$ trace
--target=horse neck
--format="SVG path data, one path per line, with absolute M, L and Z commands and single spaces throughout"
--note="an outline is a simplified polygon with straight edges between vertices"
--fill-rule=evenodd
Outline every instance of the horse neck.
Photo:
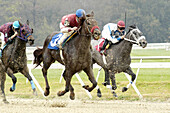
M 126 52 L 130 54 L 132 49 L 133 44 L 131 42 L 124 40 L 123 41 L 122 49 L 126 50 Z M 126 38 L 130 39 L 130 36 L 129 31 L 126 36 Z M 124 45 L 124 46 L 123 47 L 123 45 Z
M 80 45 L 80 48 L 87 50 L 85 49 L 90 48 L 91 38 L 91 34 L 90 36 L 88 32 L 88 35 L 85 29 L 85 26 L 83 25 L 81 30 L 80 33 L 79 38 L 77 38 L 78 42 L 79 43 L 75 42 Z
M 132 48 L 133 44 L 132 46 L 132 43 L 125 40 L 124 39 L 121 43 L 122 55 L 124 55 L 125 53 L 125 55 L 129 54 L 130 55 Z
M 18 51 L 22 53 L 20 54 L 24 54 L 26 51 L 25 52 L 26 46 L 26 42 L 16 37 L 14 44 L 15 51 Z

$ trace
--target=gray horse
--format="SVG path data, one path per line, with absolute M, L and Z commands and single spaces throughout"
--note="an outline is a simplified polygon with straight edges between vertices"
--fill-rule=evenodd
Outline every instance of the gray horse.
M 66 43 L 62 51 L 63 51 L 61 54 L 59 50 L 48 49 L 48 46 L 53 36 L 57 34 L 55 32 L 49 35 L 46 39 L 44 43 L 43 49 L 37 49 L 34 51 L 34 55 L 35 59 L 34 60 L 34 64 L 39 65 L 40 65 L 41 62 L 43 62 L 43 66 L 42 70 L 44 78 L 45 78 L 46 86 L 45 92 L 44 95 L 47 96 L 50 94 L 50 88 L 47 77 L 47 71 L 52 63 L 54 63 L 57 59 L 57 61 L 65 66 L 65 70 L 63 74 L 64 80 L 66 81 L 66 85 L 64 90 L 58 92 L 58 96 L 62 96 L 69 91 L 70 91 L 70 99 L 75 99 L 74 89 L 70 83 L 73 75 L 78 72 L 82 71 L 82 70 L 86 73 L 89 78 L 89 79 L 93 85 L 91 87 L 87 85 L 86 85 L 83 87 L 89 91 L 91 91 L 96 87 L 97 83 L 94 77 L 91 65 L 92 61 L 91 63 L 92 56 L 91 58 L 91 52 L 90 48 L 91 38 L 92 37 L 97 40 L 99 39 L 101 33 L 97 26 L 97 22 L 94 17 L 94 13 L 92 11 L 91 14 L 85 15 L 84 14 L 84 18 L 81 23 L 82 23 L 80 29 L 76 32 L 79 32 L 71 39 L 70 39 L 68 43 Z M 62 58 L 62 54 L 63 56 L 63 61 Z
M 29 22 L 27 20 L 27 24 L 21 24 L 20 22 L 21 30 L 18 32 L 17 37 L 14 38 L 13 41 L 7 43 L 4 48 L 2 53 L 2 57 L 0 60 L 0 96 L 2 96 L 4 102 L 7 102 L 5 95 L 4 87 L 5 83 L 5 79 L 6 77 L 5 73 L 7 73 L 9 77 L 11 77 L 13 82 L 13 86 L 10 89 L 11 92 L 15 90 L 16 89 L 15 84 L 16 86 L 17 79 L 14 75 L 14 74 L 19 72 L 21 73 L 30 81 L 34 94 L 36 94 L 36 88 L 30 75 L 28 69 L 27 65 L 26 48 L 26 44 L 28 41 L 30 45 L 34 44 L 34 37 L 32 36 L 33 30 L 28 26 Z
M 113 44 L 106 50 L 106 56 L 103 55 L 103 57 L 96 49 L 96 44 L 92 44 L 92 56 L 93 64 L 96 63 L 101 66 L 104 70 L 105 74 L 105 82 L 102 84 L 106 86 L 110 86 L 110 78 L 112 82 L 112 84 L 111 88 L 113 92 L 112 92 L 114 96 L 117 96 L 115 92 L 113 91 L 117 89 L 115 77 L 116 72 L 117 73 L 124 72 L 132 76 L 131 77 L 132 82 L 135 80 L 136 76 L 133 72 L 130 66 L 131 60 L 130 54 L 132 49 L 133 44 L 137 44 L 142 47 L 146 47 L 147 43 L 147 42 L 141 31 L 140 31 L 136 25 L 131 25 L 133 26 L 129 26 L 129 30 L 126 35 L 126 37 L 125 39 L 120 41 L 119 43 Z M 100 89 L 98 89 L 97 94 L 100 98 L 101 97 L 101 93 Z M 122 90 L 123 92 L 127 90 L 127 89 L 125 86 Z M 91 42 L 94 43 L 94 42 L 95 41 Z

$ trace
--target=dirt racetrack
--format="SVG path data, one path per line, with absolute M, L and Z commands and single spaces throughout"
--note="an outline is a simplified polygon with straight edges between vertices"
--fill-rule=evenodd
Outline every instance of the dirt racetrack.
M 48 100 L 44 99 L 32 99 L 14 98 L 8 98 L 9 104 L 5 104 L 1 102 L 0 103 L 0 113 L 170 113 L 170 103 L 168 102 L 155 102 L 137 101 L 133 101 L 115 100 L 84 100 L 76 99 L 72 101 L 73 100 L 67 99 L 52 99 Z

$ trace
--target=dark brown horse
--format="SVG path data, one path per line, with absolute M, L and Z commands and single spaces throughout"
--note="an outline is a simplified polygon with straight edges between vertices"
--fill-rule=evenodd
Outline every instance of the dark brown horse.
M 31 46 L 34 42 L 34 37 L 32 36 L 33 30 L 27 25 L 30 23 L 24 24 L 22 24 L 20 23 L 21 28 L 18 34 L 17 35 L 11 42 L 7 42 L 7 43 L 4 48 L 2 52 L 2 57 L 0 61 L 0 81 L 1 89 L 0 91 L 3 96 L 3 100 L 6 101 L 4 89 L 5 77 L 5 73 L 7 73 L 9 77 L 11 77 L 13 82 L 13 86 L 10 89 L 10 91 L 14 91 L 15 90 L 15 86 L 17 81 L 16 76 L 15 78 L 14 73 L 18 73 L 19 72 L 23 74 L 30 82 L 34 93 L 36 93 L 36 89 L 32 79 L 29 73 L 27 65 L 26 48 L 26 44 L 28 41 Z
M 100 54 L 96 49 L 96 45 L 95 44 L 91 44 L 93 45 L 92 54 L 93 63 L 97 63 L 99 65 L 104 69 L 105 73 L 105 81 L 104 85 L 111 88 L 109 89 L 115 90 L 117 89 L 115 75 L 117 73 L 124 72 L 130 75 L 131 75 L 132 79 L 130 80 L 133 82 L 135 80 L 136 76 L 133 72 L 130 66 L 131 60 L 130 54 L 132 49 L 133 44 L 137 44 L 142 47 L 146 47 L 147 43 L 147 42 L 141 31 L 140 31 L 136 25 L 131 25 L 133 26 L 129 26 L 129 30 L 126 35 L 126 38 L 118 43 L 114 44 L 112 44 L 106 52 L 106 56 L 105 57 Z M 100 97 L 101 96 L 101 92 L 99 88 L 98 90 L 98 94 L 96 94 Z M 122 90 L 123 92 L 127 90 L 127 89 L 125 86 Z M 110 79 L 112 82 L 112 86 L 110 87 Z M 116 96 L 116 93 L 113 91 L 113 95 Z M 93 40 L 92 42 L 94 43 Z
M 94 18 L 94 13 L 92 12 L 91 14 L 85 15 L 84 14 L 84 18 L 81 23 L 82 23 L 81 27 L 77 32 L 79 33 L 75 36 L 67 43 L 65 45 L 63 48 L 62 53 L 64 60 L 62 60 L 60 56 L 60 52 L 57 50 L 51 50 L 47 48 L 47 47 L 51 40 L 54 35 L 58 33 L 53 33 L 49 35 L 46 39 L 44 44 L 43 49 L 38 49 L 34 51 L 34 56 L 35 58 L 34 63 L 39 65 L 43 60 L 43 67 L 42 69 L 43 75 L 45 79 L 46 85 L 46 89 L 44 95 L 47 96 L 49 95 L 50 91 L 49 92 L 50 87 L 48 83 L 47 76 L 47 71 L 51 64 L 56 60 L 60 63 L 64 65 L 65 65 L 65 70 L 63 74 L 63 76 L 66 82 L 66 85 L 65 90 L 61 91 L 58 92 L 58 96 L 62 96 L 63 95 L 70 90 L 70 99 L 74 99 L 75 97 L 74 90 L 71 84 L 70 84 L 72 76 L 76 73 L 81 71 L 83 70 L 88 76 L 93 85 L 94 86 L 90 87 L 87 85 L 83 87 L 89 91 L 91 91 L 96 87 L 97 83 L 94 77 L 93 72 L 91 65 L 91 58 L 92 60 L 90 48 L 91 38 L 92 37 L 95 39 L 99 39 L 99 37 L 101 33 L 99 29 L 94 29 L 97 25 L 97 23 L 95 19 Z

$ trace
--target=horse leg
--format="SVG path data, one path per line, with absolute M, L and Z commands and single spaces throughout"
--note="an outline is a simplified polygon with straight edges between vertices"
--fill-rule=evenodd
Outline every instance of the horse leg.
M 5 103 L 9 103 L 6 99 L 5 94 L 4 87 L 5 89 L 5 84 L 6 76 L 4 71 L 3 73 L 0 69 L 0 97 L 4 98 L 3 99 L 4 104 Z
M 17 78 L 13 75 L 13 71 L 9 68 L 7 68 L 7 73 L 10 78 L 12 78 L 13 84 L 13 85 L 10 89 L 11 93 L 12 92 L 14 91 L 16 87 L 15 87 L 17 80 Z
M 48 70 L 52 63 L 51 57 L 48 57 L 46 61 L 43 61 L 43 66 L 42 71 L 44 79 L 45 79 L 46 87 L 44 94 L 46 96 L 48 96 L 50 93 L 50 87 L 48 81 L 47 74 L 47 70 Z
M 86 68 L 85 67 L 84 71 L 87 75 L 92 84 L 93 84 L 92 87 L 90 87 L 87 85 L 83 86 L 83 88 L 84 88 L 90 92 L 97 86 L 97 83 L 94 76 L 92 68 L 90 66 Z
M 75 96 L 74 89 L 70 83 L 69 89 L 70 91 L 70 99 L 73 100 L 75 99 Z M 65 81 L 66 81 L 66 71 L 64 69 L 64 71 L 63 75 L 62 75 Z
M 132 83 L 135 79 L 136 78 L 136 74 L 134 73 L 133 72 L 130 66 L 126 71 L 123 71 L 126 73 L 130 75 L 131 75 L 132 79 L 131 77 L 131 85 Z M 128 90 L 128 87 L 123 87 L 122 90 L 122 92 L 124 92 Z
M 31 76 L 30 75 L 28 69 L 28 67 L 26 66 L 24 66 L 23 70 L 20 71 L 30 82 L 33 92 L 34 95 L 37 95 L 36 88 Z
M 113 71 L 109 70 L 109 75 L 112 83 L 112 87 L 110 87 L 110 91 L 111 90 L 114 97 L 117 97 L 117 95 L 115 91 L 113 91 L 117 89 L 115 77 L 115 75 Z M 109 84 L 109 86 L 110 86 L 110 85 Z
M 105 74 L 105 79 L 104 83 L 101 84 L 105 85 L 103 86 L 110 85 L 109 73 L 108 69 L 104 69 L 103 67 Z
M 57 94 L 58 96 L 62 96 L 70 90 L 72 91 L 71 95 L 70 96 L 72 97 L 69 97 L 73 100 L 75 97 L 74 98 L 75 94 L 74 96 L 74 90 L 70 83 L 71 81 L 71 79 L 73 75 L 71 72 L 66 69 L 64 72 L 64 75 L 63 75 L 65 82 L 66 80 L 66 85 L 65 90 L 61 91 L 60 90 Z

